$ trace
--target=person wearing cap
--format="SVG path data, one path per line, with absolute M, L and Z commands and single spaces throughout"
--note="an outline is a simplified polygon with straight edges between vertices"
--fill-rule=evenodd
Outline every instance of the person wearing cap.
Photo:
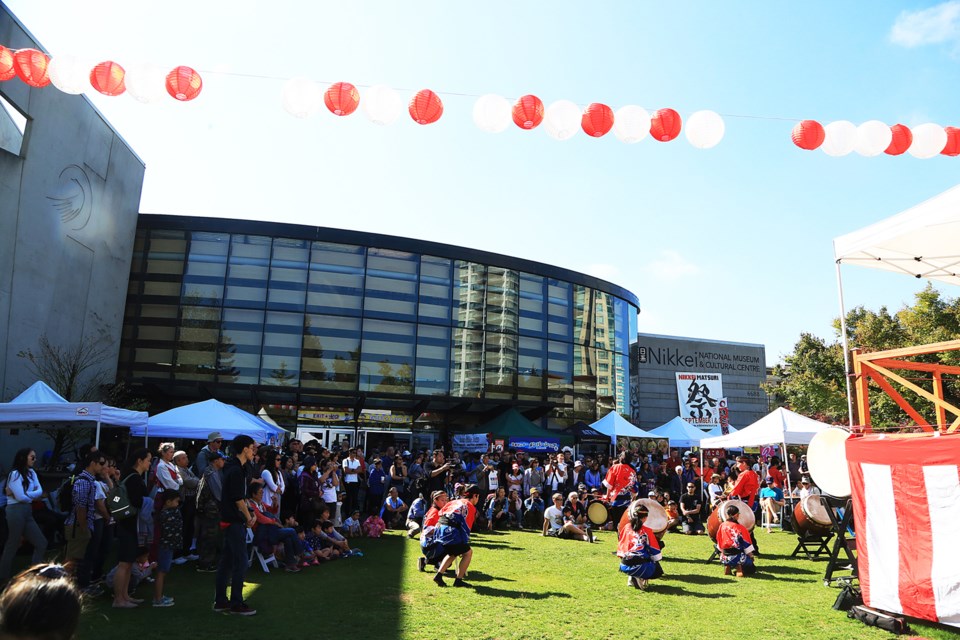
M 460 559 L 453 587 L 472 587 L 464 579 L 472 558 L 472 549 L 470 545 L 470 533 L 477 513 L 476 505 L 480 497 L 480 489 L 475 485 L 468 485 L 465 489 L 465 497 L 448 502 L 440 510 L 435 539 L 443 548 L 444 557 L 433 579 L 438 586 L 445 587 L 443 575 L 457 556 Z
M 811 483 L 810 478 L 806 476 L 802 476 L 795 490 L 798 497 L 802 499 L 810 495 L 820 495 L 820 489 Z
M 529 497 L 523 501 L 524 510 L 523 517 L 523 527 L 538 530 L 542 528 L 545 506 L 538 489 L 535 487 L 531 489 Z
M 218 551 L 220 546 L 220 509 L 222 493 L 222 471 L 226 458 L 220 450 L 210 453 L 210 460 L 200 481 L 197 489 L 196 506 L 197 517 L 199 521 L 199 530 L 197 548 L 198 561 L 197 572 L 216 572 Z
M 440 516 L 440 511 L 449 499 L 447 492 L 438 490 L 431 493 L 431 507 L 423 517 L 420 541 L 422 555 L 418 560 L 418 569 L 424 572 L 427 562 L 438 568 L 444 556 L 442 547 L 435 542 L 435 532 Z
M 212 459 L 212 454 L 222 450 L 223 438 L 220 432 L 216 431 L 208 434 L 207 445 L 198 452 L 194 465 L 197 476 L 202 477 L 207 467 Z
M 750 532 L 742 525 L 738 521 L 740 514 L 738 507 L 732 503 L 725 507 L 727 519 L 721 524 L 718 530 L 716 542 L 720 555 L 721 562 L 725 568 L 724 575 L 731 575 L 735 568 L 737 577 L 742 577 L 755 573 L 754 557 L 755 549 Z
M 585 470 L 584 463 L 580 460 L 576 460 L 573 464 L 572 469 L 569 473 L 569 486 L 576 488 L 581 484 L 585 482 Z

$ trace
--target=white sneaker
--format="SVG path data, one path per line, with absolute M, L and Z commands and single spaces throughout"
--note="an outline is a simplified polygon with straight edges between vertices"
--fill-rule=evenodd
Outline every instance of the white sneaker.
M 176 558 L 172 560 L 172 563 L 176 565 L 181 565 L 186 563 L 187 561 L 187 557 L 182 556 Z

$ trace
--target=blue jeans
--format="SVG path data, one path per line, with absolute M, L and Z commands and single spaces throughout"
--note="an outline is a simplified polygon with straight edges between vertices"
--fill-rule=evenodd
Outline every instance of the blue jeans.
M 239 523 L 232 523 L 223 532 L 223 548 L 216 576 L 216 588 L 215 601 L 219 603 L 227 602 L 227 586 L 229 581 L 231 588 L 231 592 L 229 601 L 231 605 L 239 605 L 243 603 L 243 585 L 247 566 L 246 525 Z

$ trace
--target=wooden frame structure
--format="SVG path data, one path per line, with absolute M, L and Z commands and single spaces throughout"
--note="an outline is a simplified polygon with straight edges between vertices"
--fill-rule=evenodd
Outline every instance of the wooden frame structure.
M 854 368 L 853 377 L 855 381 L 857 421 L 867 433 L 872 432 L 869 403 L 869 382 L 874 382 L 926 432 L 955 433 L 960 427 L 960 409 L 944 399 L 944 375 L 960 375 L 960 367 L 935 363 L 918 362 L 904 359 L 916 356 L 960 350 L 960 340 L 944 342 L 862 354 L 858 349 L 851 350 Z M 898 384 L 932 403 L 936 411 L 936 419 L 931 423 L 894 388 L 891 382 Z M 897 371 L 923 375 L 928 374 L 932 383 L 933 393 L 907 379 Z

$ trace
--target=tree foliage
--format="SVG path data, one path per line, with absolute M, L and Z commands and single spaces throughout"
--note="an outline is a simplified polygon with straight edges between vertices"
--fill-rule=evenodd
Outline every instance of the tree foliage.
M 834 322 L 835 333 L 831 342 L 808 333 L 803 333 L 790 354 L 774 368 L 774 380 L 765 386 L 766 393 L 778 403 L 800 413 L 830 422 L 847 423 L 848 413 L 840 323 L 838 317 Z M 960 339 L 960 299 L 944 297 L 929 284 L 925 289 L 915 294 L 914 302 L 891 314 L 885 306 L 876 311 L 858 307 L 849 311 L 846 316 L 847 334 L 850 348 L 870 352 Z M 875 385 L 871 385 L 870 400 L 871 423 L 876 428 L 910 425 L 914 423 L 901 408 Z M 902 386 L 892 384 L 931 425 L 937 421 L 933 405 Z M 914 357 L 913 361 L 960 365 L 960 350 Z M 956 405 L 960 396 L 960 381 L 954 376 L 944 376 L 946 400 Z M 929 374 L 900 371 L 901 375 L 926 390 L 933 391 Z

